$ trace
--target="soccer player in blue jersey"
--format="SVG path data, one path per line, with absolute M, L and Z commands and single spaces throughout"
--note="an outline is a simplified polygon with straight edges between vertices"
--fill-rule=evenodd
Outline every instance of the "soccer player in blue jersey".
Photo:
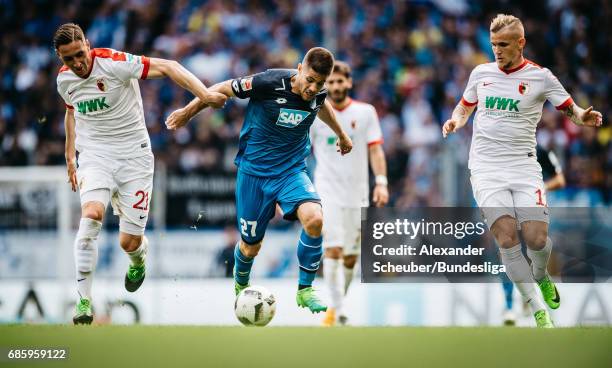
M 259 252 L 269 220 L 274 216 L 276 204 L 280 204 L 286 220 L 299 220 L 303 227 L 297 250 L 299 265 L 299 285 L 296 299 L 298 306 L 309 308 L 314 314 L 328 309 L 311 287 L 323 253 L 321 232 L 323 220 L 320 198 L 306 173 L 306 159 L 311 149 L 309 129 L 317 116 L 332 129 L 338 137 L 338 147 L 341 154 L 351 152 L 352 142 L 336 119 L 330 104 L 326 99 L 327 91 L 323 87 L 333 68 L 334 58 L 331 52 L 324 48 L 316 47 L 309 50 L 296 69 L 272 69 L 250 76 L 228 80 L 212 86 L 209 90 L 222 93 L 229 97 L 250 98 L 246 111 L 239 142 L 239 151 L 234 162 L 238 167 L 236 190 L 237 219 L 242 238 L 235 248 L 235 289 L 236 295 L 249 285 L 249 277 L 254 258 Z M 196 98 L 183 108 L 175 111 L 168 117 L 166 124 L 169 129 L 175 129 L 184 125 L 207 105 Z

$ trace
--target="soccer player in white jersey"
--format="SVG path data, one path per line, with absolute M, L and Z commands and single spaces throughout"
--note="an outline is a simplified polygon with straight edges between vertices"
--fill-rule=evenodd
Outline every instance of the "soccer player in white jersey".
M 553 327 L 553 323 L 535 287 L 537 281 L 545 302 L 552 310 L 560 306 L 560 294 L 546 271 L 552 247 L 548 232 L 549 219 L 541 168 L 536 159 L 536 126 L 540 119 L 544 102 L 548 100 L 576 124 L 594 127 L 602 125 L 602 115 L 591 107 L 584 109 L 577 106 L 551 71 L 523 58 L 523 50 L 526 42 L 522 22 L 515 16 L 500 14 L 492 22 L 490 28 L 490 39 L 496 62 L 478 65 L 471 73 L 462 99 L 442 128 L 444 137 L 464 126 L 472 112 L 478 107 L 475 119 L 469 161 L 472 187 L 477 204 L 481 209 L 500 249 L 501 260 L 506 267 L 508 277 L 512 280 L 532 311 L 538 327 Z M 517 221 L 527 248 L 527 253 L 532 262 L 531 268 L 522 253 L 517 228 Z
M 77 271 L 77 286 L 79 297 L 73 322 L 77 324 L 90 324 L 93 319 L 91 304 L 91 288 L 98 252 L 96 241 L 101 228 L 106 205 L 111 201 L 116 215 L 120 216 L 119 243 L 130 258 L 130 265 L 125 278 L 125 288 L 131 292 L 136 291 L 145 279 L 145 260 L 148 242 L 144 234 L 152 191 L 154 160 L 144 119 L 142 100 L 137 79 L 170 77 L 175 83 L 188 90 L 213 107 L 222 107 L 226 99 L 224 95 L 208 91 L 201 81 L 175 61 L 133 55 L 110 49 L 91 48 L 81 28 L 77 24 L 68 23 L 59 27 L 53 38 L 55 52 L 64 64 L 57 75 L 57 88 L 66 105 L 65 123 L 66 137 L 65 154 L 69 181 L 74 192 L 79 188 L 82 211 L 74 248 Z
M 333 326 L 337 321 L 342 324 L 346 324 L 347 318 L 343 310 L 343 300 L 353 278 L 354 269 L 360 250 L 361 213 L 360 208 L 369 206 L 368 158 L 372 167 L 376 184 L 373 193 L 373 202 L 380 208 L 388 202 L 388 197 L 385 156 L 382 147 L 383 139 L 376 111 L 372 105 L 351 99 L 347 94 L 352 87 L 351 68 L 346 62 L 336 61 L 332 73 L 327 79 L 328 98 L 342 127 L 350 136 L 353 142 L 353 150 L 351 155 L 343 156 L 337 154 L 335 133 L 318 118 L 311 128 L 311 137 L 314 153 L 317 163 L 315 170 L 315 185 L 320 195 L 324 214 L 323 233 L 324 259 L 324 277 L 330 291 L 331 302 L 323 321 L 323 326 Z

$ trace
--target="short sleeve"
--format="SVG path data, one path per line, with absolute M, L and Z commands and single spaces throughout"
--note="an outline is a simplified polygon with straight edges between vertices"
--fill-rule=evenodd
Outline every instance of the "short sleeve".
M 233 91 L 236 97 L 243 99 L 252 97 L 257 98 L 269 90 L 273 82 L 272 79 L 271 73 L 268 69 L 268 71 L 248 76 L 233 79 L 231 85 Z
M 147 77 L 150 65 L 150 59 L 145 56 L 138 56 L 123 52 L 108 49 L 111 53 L 110 56 L 113 60 L 112 67 L 115 73 L 121 80 L 126 81 L 132 79 L 146 79 Z
M 57 90 L 59 95 L 60 95 L 64 102 L 66 108 L 69 109 L 74 109 L 73 105 L 71 103 L 68 95 L 67 92 L 60 82 L 58 77 L 57 84 Z
M 477 88 L 478 80 L 478 70 L 477 72 L 478 66 L 471 71 L 469 79 L 461 99 L 462 104 L 466 106 L 475 106 L 478 102 Z
M 370 110 L 366 135 L 367 137 L 368 147 L 374 145 L 383 143 L 383 138 L 379 120 L 378 116 L 374 107 L 370 106 L 369 110 Z
M 573 100 L 561 84 L 557 77 L 549 70 L 545 69 L 546 73 L 545 82 L 545 91 L 544 91 L 546 99 L 552 104 L 554 105 L 557 110 L 561 110 L 573 104 Z

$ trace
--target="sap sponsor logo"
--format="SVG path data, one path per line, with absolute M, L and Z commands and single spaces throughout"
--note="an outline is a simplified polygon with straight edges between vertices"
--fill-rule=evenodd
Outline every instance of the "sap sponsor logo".
M 281 108 L 277 119 L 276 124 L 277 125 L 288 128 L 294 128 L 297 126 L 310 115 L 310 112 L 305 112 L 307 111 L 289 109 Z

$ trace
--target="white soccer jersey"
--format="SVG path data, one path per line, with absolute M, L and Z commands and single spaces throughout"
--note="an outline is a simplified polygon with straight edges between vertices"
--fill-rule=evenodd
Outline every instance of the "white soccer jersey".
M 144 56 L 137 56 L 109 49 L 91 49 L 92 64 L 89 75 L 85 78 L 79 77 L 64 65 L 60 70 L 57 77 L 57 90 L 64 100 L 67 108 L 75 110 L 76 130 L 76 150 L 81 153 L 86 152 L 109 158 L 133 158 L 151 154 L 150 141 L 145 124 L 142 100 L 137 79 L 146 79 L 149 68 L 149 59 Z
M 469 161 L 469 167 L 472 171 L 510 168 L 523 165 L 528 157 L 535 161 L 536 153 L 536 127 L 541 118 L 543 105 L 547 99 L 559 110 L 573 104 L 572 99 L 551 71 L 525 59 L 520 66 L 511 70 L 503 71 L 494 63 L 481 64 L 473 70 L 462 98 L 462 104 L 469 106 L 477 105 Z
M 374 144 L 382 144 L 382 134 L 376 110 L 371 104 L 350 100 L 350 104 L 341 110 L 334 110 L 337 119 L 344 130 L 351 137 L 353 144 L 352 150 L 349 154 L 342 156 L 337 150 L 336 142 L 337 138 L 334 132 L 324 122 L 317 118 L 313 124 L 310 131 L 315 157 L 317 162 L 315 172 L 315 186 L 324 203 L 344 207 L 365 207 L 369 206 L 368 147 Z

